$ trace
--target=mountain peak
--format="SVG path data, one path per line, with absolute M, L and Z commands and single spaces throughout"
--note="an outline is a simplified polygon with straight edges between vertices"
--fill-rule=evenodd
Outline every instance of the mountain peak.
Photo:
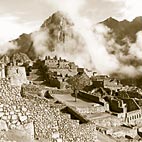
M 133 22 L 142 22 L 142 16 L 138 16 L 140 17 L 136 17 L 134 20 L 133 18 Z
M 118 21 L 112 17 L 110 17 L 108 18 L 102 22 L 100 23 L 113 23 L 111 22 L 115 23 L 114 22 L 117 23 L 118 23 Z
M 73 23 L 65 13 L 61 11 L 58 11 L 56 12 L 49 17 L 49 18 L 45 20 L 41 27 L 42 28 L 46 28 L 52 24 L 57 25 L 62 25 L 67 26 L 65 25 L 73 26 Z
M 136 33 L 142 30 L 142 17 L 136 17 L 133 21 L 129 21 L 125 19 L 126 20 L 118 21 L 113 18 L 111 17 L 107 19 L 104 21 L 100 23 L 103 24 L 109 28 L 113 33 L 114 35 L 115 33 L 116 42 L 120 44 L 120 45 L 124 45 L 125 43 L 123 39 L 127 38 L 125 37 L 129 38 L 130 41 L 134 43 L 136 40 Z

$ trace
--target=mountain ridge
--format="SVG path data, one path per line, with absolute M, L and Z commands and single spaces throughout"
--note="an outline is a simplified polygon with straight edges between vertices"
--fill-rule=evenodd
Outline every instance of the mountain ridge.
M 72 28 L 74 25 L 72 21 L 65 16 L 66 15 L 59 11 L 55 12 L 57 13 L 52 14 L 49 18 L 44 21 L 40 28 L 38 32 L 43 32 L 47 34 L 47 40 L 44 42 L 48 44 L 44 46 L 47 46 L 48 50 L 52 52 L 55 51 L 56 46 L 59 42 L 59 44 L 65 42 L 65 40 L 69 40 L 74 38 L 77 36 L 75 32 L 74 32 Z M 11 41 L 9 42 L 12 42 L 18 46 L 18 48 L 16 49 L 9 50 L 8 53 L 12 53 L 12 54 L 16 52 L 20 52 L 24 53 L 28 55 L 30 59 L 34 60 L 38 55 L 36 55 L 36 52 L 34 46 L 34 39 L 33 41 L 34 34 L 37 32 L 33 32 L 29 34 L 24 33 L 19 36 L 18 38 Z
M 74 31 L 73 26 L 74 28 L 74 24 L 63 12 L 57 11 L 57 12 L 53 14 L 43 22 L 43 23 L 40 27 L 39 31 L 37 31 L 37 34 L 40 33 L 46 33 L 44 34 L 48 37 L 45 37 L 44 45 L 48 52 L 52 52 L 56 51 L 60 50 L 56 48 L 60 45 L 64 45 L 65 42 L 74 42 L 76 46 L 80 46 L 79 44 L 83 45 L 82 41 L 83 41 L 80 37 L 80 35 Z M 142 30 L 142 17 L 137 17 L 132 21 L 122 20 L 124 21 L 119 21 L 111 17 L 107 19 L 99 23 L 99 24 L 103 24 L 112 30 L 110 30 L 109 34 L 113 36 L 115 42 L 121 46 L 125 45 L 128 46 L 126 41 L 123 39 L 128 38 L 130 42 L 134 43 L 136 40 L 136 33 L 137 33 Z M 9 50 L 8 53 L 11 54 L 19 52 L 25 53 L 29 58 L 33 60 L 39 56 L 36 51 L 35 44 L 36 38 L 34 41 L 33 37 L 35 36 L 33 36 L 36 32 L 33 32 L 29 34 L 24 33 L 19 36 L 20 37 L 14 40 L 10 42 L 12 42 L 18 46 L 18 48 L 16 49 Z M 71 51 L 75 50 L 78 48 L 74 48 L 69 50 Z M 70 44 L 65 44 L 65 46 L 68 46 Z M 67 49 L 68 50 L 70 48 L 66 47 Z M 62 49 L 65 50 L 67 50 L 66 49 Z M 59 47 L 62 48 L 61 46 Z
M 111 17 L 99 23 L 106 25 L 104 26 L 106 26 L 111 29 L 112 32 L 110 32 L 116 35 L 115 39 L 116 43 L 121 44 L 119 45 L 123 45 L 127 43 L 123 41 L 125 40 L 124 39 L 127 37 L 130 41 L 130 42 L 134 43 L 136 40 L 136 34 L 140 31 L 142 31 L 142 16 L 138 16 L 140 17 L 137 17 L 131 21 L 125 20 L 127 19 L 120 21 L 119 21 Z

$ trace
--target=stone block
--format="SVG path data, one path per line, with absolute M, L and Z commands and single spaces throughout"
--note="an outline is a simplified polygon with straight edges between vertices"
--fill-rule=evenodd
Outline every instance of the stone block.
M 3 115 L 1 119 L 6 121 L 8 118 L 8 117 L 4 115 L 4 117 Z
M 12 106 L 13 110 L 16 110 L 16 106 Z
M 16 115 L 12 115 L 11 118 L 13 120 L 17 120 L 18 118 L 18 116 Z
M 22 107 L 22 111 L 26 112 L 27 110 L 27 108 L 26 107 Z
M 34 127 L 33 122 L 23 125 L 21 125 L 16 127 L 17 130 L 24 131 L 22 132 L 26 134 L 28 138 L 31 138 L 29 139 L 33 142 L 34 138 Z
M 63 142 L 64 141 L 60 138 L 59 138 L 55 141 L 59 142 Z
M 18 109 L 16 109 L 15 112 L 18 113 L 21 111 Z
M 14 111 L 10 111 L 9 115 L 10 113 L 10 115 L 14 115 Z
M 10 127 L 10 129 L 15 129 L 16 128 L 15 124 L 11 124 Z
M 4 114 L 8 116 L 9 114 L 9 112 L 7 112 Z
M 22 117 L 22 113 L 18 113 L 19 118 L 21 115 Z
M 16 124 L 18 120 L 14 120 L 10 123 L 15 124 Z
M 19 120 L 22 122 L 27 120 L 27 116 L 19 116 Z
M 0 104 L 0 108 L 3 108 L 4 105 L 2 104 Z
M 3 107 L 0 107 L 0 112 L 4 111 L 3 110 Z
M 59 132 L 54 132 L 52 135 L 53 140 L 54 139 L 58 139 L 59 137 Z
M 8 129 L 6 122 L 4 120 L 0 120 L 0 131 L 4 131 L 2 130 L 7 131 Z
M 0 116 L 1 118 L 4 114 L 4 112 L 0 112 Z

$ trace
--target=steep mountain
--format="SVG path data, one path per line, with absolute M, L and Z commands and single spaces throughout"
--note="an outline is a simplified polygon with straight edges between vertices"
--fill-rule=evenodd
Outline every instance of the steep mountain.
M 13 40 L 12 42 L 18 46 L 18 48 L 13 50 L 10 50 L 9 52 L 10 54 L 19 53 L 19 52 L 27 54 L 31 59 L 32 59 L 36 58 L 36 54 L 33 46 L 33 42 L 31 38 L 31 34 L 27 34 L 23 33 L 25 34 L 20 35 L 18 39 Z
M 111 31 L 109 34 L 112 34 L 116 36 L 114 37 L 117 44 L 118 43 L 119 45 L 123 45 L 126 44 L 127 41 L 125 41 L 126 38 L 129 39 L 130 42 L 134 43 L 136 40 L 136 33 L 139 33 L 137 32 L 142 31 L 142 17 L 137 17 L 132 21 L 131 22 L 126 20 L 120 21 L 115 20 L 115 19 L 111 17 L 102 22 L 101 23 L 105 25 L 112 30 Z
M 20 52 L 27 54 L 30 59 L 34 59 L 42 54 L 46 52 L 52 52 L 57 51 L 61 49 L 61 51 L 70 51 L 71 54 L 76 54 L 77 52 L 75 51 L 79 51 L 82 49 L 78 47 L 80 47 L 84 45 L 81 35 L 77 35 L 79 34 L 74 31 L 74 23 L 63 13 L 59 11 L 58 11 L 45 20 L 38 31 L 29 34 L 25 34 L 25 33 L 21 35 L 16 39 L 12 41 L 11 42 L 15 43 L 18 47 L 17 49 L 11 50 L 10 49 L 9 54 Z M 127 46 L 125 50 L 123 51 L 128 51 L 128 39 L 130 43 L 134 43 L 136 40 L 136 33 L 137 33 L 142 30 L 142 17 L 138 17 L 134 19 L 134 20 L 130 22 L 126 20 L 120 21 L 115 20 L 115 19 L 111 17 L 100 23 L 106 25 L 110 30 L 108 34 L 110 38 L 111 37 L 113 37 L 114 41 L 121 46 Z M 116 51 L 115 50 L 110 52 L 112 53 Z M 39 52 L 42 51 L 42 53 Z
M 60 45 L 58 44 L 63 44 L 71 40 L 77 44 L 79 42 L 77 33 L 74 32 L 73 27 L 74 25 L 70 19 L 63 13 L 59 11 L 52 15 L 46 20 L 44 22 L 41 26 L 39 30 L 35 32 L 28 34 L 23 34 L 19 36 L 20 37 L 14 40 L 10 42 L 12 42 L 18 46 L 18 49 L 10 50 L 9 53 L 21 52 L 26 54 L 28 55 L 30 59 L 34 59 L 40 55 L 38 48 L 42 50 L 41 48 L 47 49 L 47 51 L 51 52 L 55 51 L 55 48 Z

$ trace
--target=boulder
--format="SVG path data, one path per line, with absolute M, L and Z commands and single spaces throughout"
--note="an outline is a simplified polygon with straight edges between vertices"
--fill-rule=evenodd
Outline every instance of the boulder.
M 4 120 L 0 120 L 0 131 L 7 131 L 8 129 L 6 122 Z

